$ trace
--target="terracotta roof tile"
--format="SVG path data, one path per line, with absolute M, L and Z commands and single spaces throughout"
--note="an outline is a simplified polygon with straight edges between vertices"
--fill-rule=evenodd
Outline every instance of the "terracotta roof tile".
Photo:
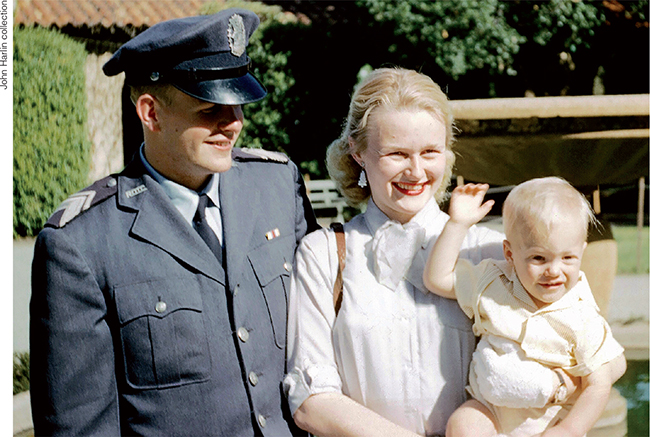
M 61 28 L 68 25 L 76 27 L 87 26 L 91 27 L 100 26 L 108 28 L 113 26 L 120 27 L 134 26 L 133 27 L 151 26 L 161 21 L 199 14 L 201 6 L 215 0 L 16 0 L 15 23 L 29 26 L 34 25 L 45 27 L 55 26 Z

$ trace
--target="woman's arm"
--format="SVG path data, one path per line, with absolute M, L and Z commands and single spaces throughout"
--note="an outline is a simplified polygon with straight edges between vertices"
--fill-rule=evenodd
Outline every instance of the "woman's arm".
M 335 436 L 339 437 L 352 436 L 361 437 L 365 436 L 380 437 L 414 437 L 416 434 L 401 427 L 388 420 L 371 410 L 354 401 L 350 398 L 340 393 L 321 393 L 309 397 L 296 411 L 293 417 L 299 427 L 311 433 L 320 437 Z
M 455 299 L 454 287 L 454 269 L 463 242 L 470 227 L 482 219 L 490 210 L 494 203 L 493 199 L 483 203 L 484 196 L 488 188 L 488 184 L 467 184 L 454 189 L 450 203 L 449 210 L 450 219 L 446 224 L 431 250 L 424 270 L 423 279 L 424 285 L 432 292 L 442 297 Z

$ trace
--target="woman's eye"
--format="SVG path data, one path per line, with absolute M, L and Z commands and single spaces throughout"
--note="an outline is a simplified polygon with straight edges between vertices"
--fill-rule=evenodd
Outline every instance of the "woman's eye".
M 544 257 L 539 255 L 536 255 L 531 258 L 535 261 L 544 261 Z

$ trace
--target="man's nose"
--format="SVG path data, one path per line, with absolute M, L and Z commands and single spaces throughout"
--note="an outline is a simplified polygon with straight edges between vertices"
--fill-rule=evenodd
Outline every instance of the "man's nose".
M 225 128 L 230 126 L 234 124 L 243 124 L 243 116 L 241 106 L 237 105 L 232 106 L 224 105 L 221 109 L 219 116 L 218 126 L 221 128 Z

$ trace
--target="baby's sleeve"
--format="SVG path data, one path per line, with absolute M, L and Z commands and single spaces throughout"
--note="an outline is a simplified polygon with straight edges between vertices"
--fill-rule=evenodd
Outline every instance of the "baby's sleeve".
M 580 311 L 584 318 L 582 331 L 578 333 L 576 340 L 575 358 L 577 365 L 565 370 L 575 376 L 585 376 L 590 374 L 601 366 L 613 360 L 623 353 L 624 349 L 613 336 L 610 326 L 606 320 L 599 314 L 595 308 L 590 307 L 588 310 Z

